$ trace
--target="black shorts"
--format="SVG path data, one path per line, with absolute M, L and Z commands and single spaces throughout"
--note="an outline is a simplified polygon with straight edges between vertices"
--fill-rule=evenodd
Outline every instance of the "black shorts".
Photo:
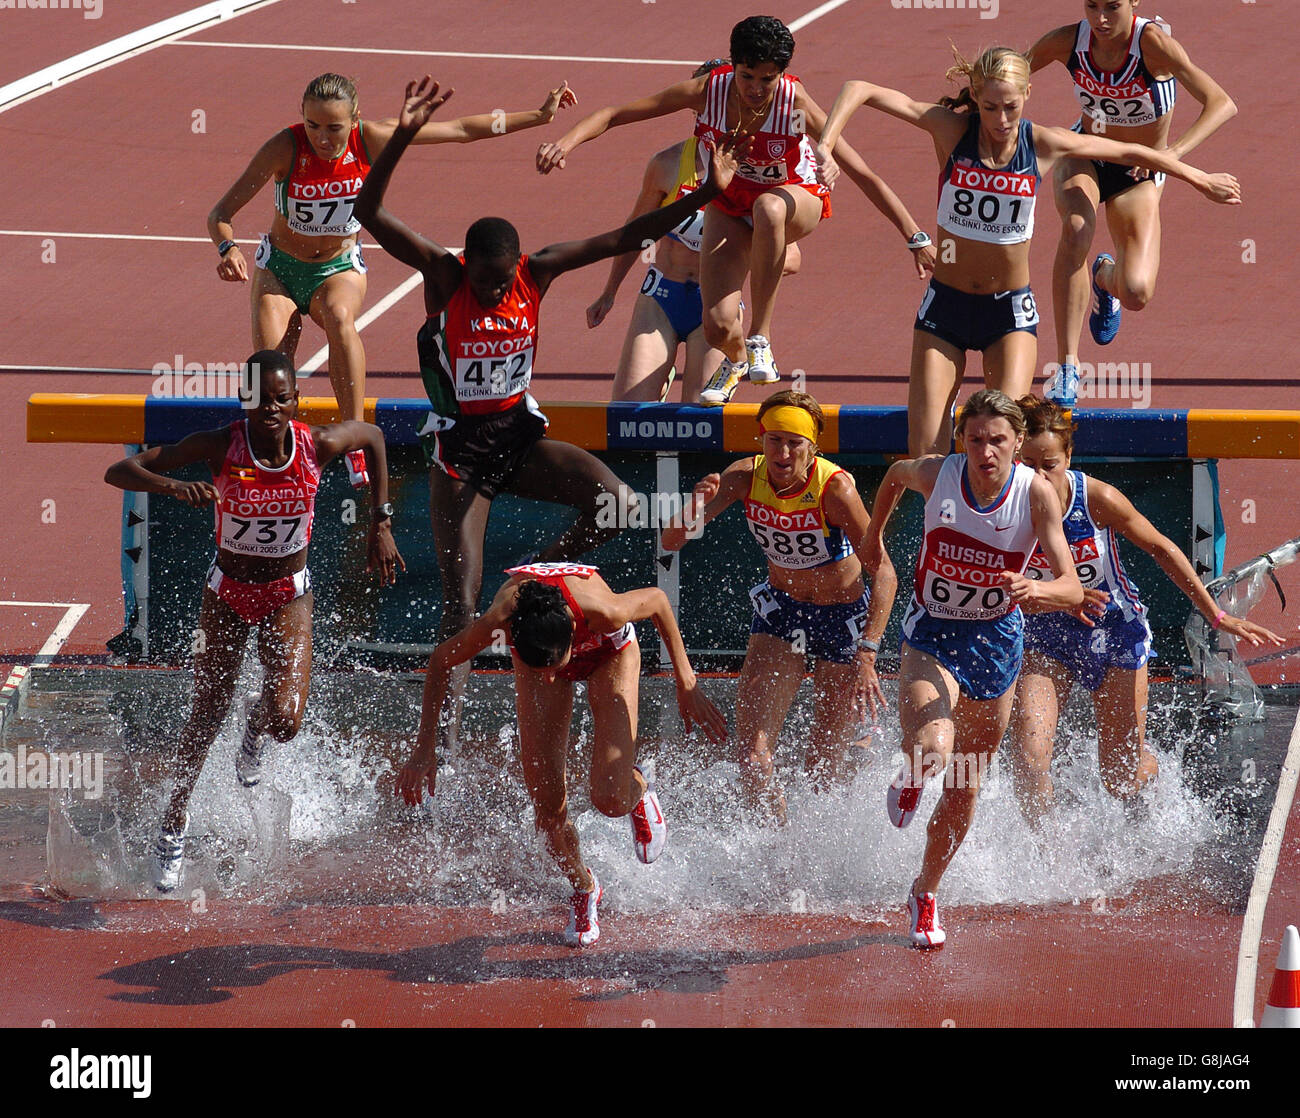
M 974 294 L 960 291 L 932 279 L 920 305 L 914 329 L 932 334 L 961 350 L 983 350 L 1010 333 L 1023 330 L 1036 336 L 1039 317 L 1030 287 L 993 294 Z
M 1165 179 L 1164 172 L 1147 172 L 1143 169 L 1115 163 L 1093 160 L 1092 164 L 1096 174 L 1099 188 L 1099 204 L 1103 204 L 1117 195 L 1135 187 L 1146 181 L 1154 181 L 1158 187 Z M 1134 172 L 1142 177 L 1135 177 Z
M 468 484 L 485 497 L 492 499 L 508 486 L 537 442 L 545 435 L 549 423 L 531 396 L 526 394 L 522 400 L 507 411 L 484 414 L 461 414 L 454 418 L 431 414 L 420 435 L 427 464 L 439 468 L 450 477 Z

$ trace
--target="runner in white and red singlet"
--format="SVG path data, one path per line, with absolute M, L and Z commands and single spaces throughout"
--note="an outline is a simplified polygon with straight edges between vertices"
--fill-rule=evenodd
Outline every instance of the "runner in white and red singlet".
M 742 136 L 711 152 L 710 180 L 681 199 L 600 236 L 546 246 L 534 254 L 520 254 L 517 230 L 503 218 L 483 218 L 470 225 L 460 257 L 413 231 L 383 207 L 383 196 L 402 153 L 444 98 L 427 76 L 419 85 L 409 82 L 398 128 L 377 160 L 355 204 L 360 221 L 386 251 L 423 274 L 426 321 L 418 336 L 420 360 L 432 412 L 421 433 L 430 470 L 431 514 L 443 591 L 443 609 L 439 632 L 445 638 L 469 625 L 476 613 L 482 582 L 484 537 L 492 500 L 501 492 L 574 508 L 578 517 L 564 534 L 537 554 L 542 560 L 572 560 L 615 535 L 634 516 L 634 495 L 603 462 L 581 448 L 546 437 L 547 420 L 529 392 L 537 349 L 539 304 L 557 276 L 655 241 L 727 187 L 746 142 Z M 447 731 L 454 734 L 455 709 L 449 708 Z
M 568 814 L 566 771 L 574 682 L 584 681 L 593 719 L 590 795 L 592 806 L 607 817 L 629 817 L 635 854 L 642 863 L 652 863 L 664 849 L 668 828 L 652 784 L 637 766 L 640 652 L 632 622 L 648 620 L 655 625 L 668 651 L 677 684 L 677 703 L 687 733 L 697 725 L 716 743 L 726 739 L 726 719 L 700 690 L 666 595 L 657 587 L 614 593 L 593 567 L 571 563 L 532 563 L 515 567 L 487 611 L 466 629 L 439 644 L 429 660 L 416 747 L 399 775 L 396 792 L 414 807 L 436 787 L 438 725 L 455 669 L 508 633 L 514 667 L 521 762 L 538 832 L 574 889 L 565 940 L 572 947 L 590 946 L 599 936 L 598 906 L 603 893 L 595 874 L 583 860 L 576 830 Z
M 1052 486 L 1016 461 L 1024 437 L 1025 420 L 1017 404 L 999 391 L 984 389 L 971 396 L 957 421 L 965 454 L 931 455 L 892 464 L 877 493 L 870 531 L 879 537 L 902 491 L 909 488 L 925 496 L 924 535 L 915 570 L 912 600 L 904 616 L 899 699 L 904 764 L 886 796 L 891 822 L 905 828 L 919 807 L 924 780 L 947 773 L 943 792 L 928 825 L 923 863 L 908 895 L 911 943 L 922 948 L 941 946 L 946 937 L 940 923 L 935 892 L 973 820 L 980 783 L 1008 725 L 1023 646 L 1022 608 L 1078 610 L 1085 599 L 1062 530 L 1060 505 Z M 1056 577 L 1052 581 L 1031 580 L 1024 573 L 1037 544 Z
M 360 420 L 364 415 L 365 354 L 355 323 L 366 292 L 365 267 L 357 237 L 361 227 L 353 212 L 353 203 L 369 169 L 372 158 L 389 140 L 397 121 L 361 122 L 354 83 L 338 74 L 323 74 L 309 83 L 302 100 L 303 121 L 279 132 L 266 142 L 208 216 L 208 233 L 219 251 L 218 277 L 231 283 L 250 280 L 247 262 L 234 239 L 233 218 L 272 178 L 275 183 L 275 213 L 269 233 L 262 235 L 250 287 L 254 349 L 277 348 L 294 358 L 304 315 L 312 317 L 329 339 L 329 378 L 343 418 Z M 576 102 L 566 83 L 549 94 L 541 109 L 527 112 L 485 114 L 426 125 L 412 141 L 419 144 L 464 143 L 550 123 L 558 109 Z M 366 484 L 363 458 L 350 454 L 348 462 L 354 486 Z
M 228 712 L 248 636 L 256 629 L 264 674 L 260 692 L 247 697 L 245 734 L 236 762 L 237 779 L 248 788 L 259 784 L 265 738 L 288 742 L 299 730 L 310 682 L 312 592 L 306 561 L 321 468 L 336 456 L 357 450 L 365 456 L 371 476 L 374 506 L 367 542 L 368 566 L 386 586 L 405 565 L 391 535 L 392 506 L 388 503 L 386 453 L 382 433 L 372 424 L 353 421 L 314 427 L 295 420 L 299 393 L 292 361 L 279 350 L 262 350 L 248 359 L 243 375 L 251 386 L 256 379 L 257 405 L 228 427 L 195 433 L 172 445 L 154 447 L 110 466 L 104 480 L 121 488 L 170 496 L 196 507 L 214 506 L 217 552 L 204 583 L 198 628 L 205 639 L 195 658 L 193 708 L 179 741 L 172 791 L 157 844 L 156 887 L 170 893 L 180 885 L 189 800 L 209 750 Z M 195 462 L 207 463 L 214 482 L 179 482 L 164 474 Z
M 796 77 L 785 72 L 794 52 L 794 40 L 785 24 L 771 16 L 751 16 L 734 26 L 730 40 L 731 64 L 622 106 L 604 108 L 583 120 L 558 141 L 540 146 L 536 164 L 543 175 L 564 166 L 576 148 L 615 126 L 690 109 L 696 116 L 695 135 L 711 145 L 739 131 L 755 134 L 750 149 L 727 190 L 706 210 L 700 279 L 706 339 L 725 356 L 706 390 L 711 404 L 725 403 L 746 371 L 752 383 L 766 384 L 780 379 L 769 340 L 786 247 L 808 235 L 830 212 L 829 191 L 819 183 L 810 138 L 820 137 L 826 117 Z M 919 276 L 933 266 L 933 253 L 901 201 L 846 143 L 837 150 L 848 174 L 907 241 Z M 740 322 L 741 289 L 748 273 L 754 314 L 747 338 Z
M 968 79 L 958 96 L 933 103 L 916 101 L 900 92 L 861 81 L 846 82 L 831 111 L 817 152 L 825 180 L 833 183 L 838 172 L 831 148 L 851 116 L 863 103 L 927 131 L 939 161 L 938 223 L 942 252 L 915 319 L 909 389 L 909 454 L 946 453 L 952 444 L 952 410 L 964 376 L 967 350 L 983 352 L 983 384 L 1018 398 L 1031 389 L 1036 369 L 1038 311 L 1030 285 L 1029 260 L 1035 207 L 1042 180 L 1060 160 L 1072 157 L 1099 159 L 1164 172 L 1187 182 L 1216 203 L 1240 203 L 1240 186 L 1230 174 L 1208 174 L 1179 161 L 1171 152 L 1030 123 L 1023 115 L 1029 92 L 1029 61 L 1008 47 L 991 47 L 971 63 L 958 55 L 947 76 Z

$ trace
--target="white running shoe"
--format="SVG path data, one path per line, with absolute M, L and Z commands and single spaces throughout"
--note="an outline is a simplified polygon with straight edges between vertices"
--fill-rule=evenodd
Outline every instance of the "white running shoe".
M 155 874 L 154 881 L 157 891 L 161 893 L 172 893 L 180 886 L 183 870 L 183 860 L 185 836 L 189 825 L 188 813 L 182 828 L 177 832 L 164 827 L 160 829 L 155 848 Z
M 352 487 L 360 488 L 367 486 L 370 480 L 368 473 L 364 451 L 354 450 L 346 453 L 346 461 L 349 472 L 349 477 Z
M 751 383 L 760 384 L 774 383 L 780 379 L 768 338 L 761 335 L 753 335 L 745 339 L 748 363 L 748 375 Z
M 245 696 L 243 705 L 245 725 L 245 731 L 236 755 L 235 768 L 238 781 L 244 788 L 254 788 L 260 783 L 262 775 L 262 763 L 265 746 L 265 735 L 252 735 L 248 721 L 250 714 L 261 698 L 261 692 L 252 692 Z
M 568 925 L 565 930 L 565 940 L 568 945 L 576 947 L 589 946 L 599 939 L 598 905 L 603 896 L 603 891 L 593 870 L 591 869 L 592 887 L 590 892 L 574 892 L 571 898 L 571 908 Z
M 891 823 L 899 829 L 907 827 L 918 809 L 922 792 L 922 786 L 913 784 L 910 766 L 905 763 L 895 778 L 890 784 L 887 791 L 887 810 Z
M 908 906 L 910 921 L 909 937 L 913 946 L 923 949 L 939 947 L 943 945 L 946 939 L 946 934 L 940 924 L 936 896 L 932 893 L 926 893 L 919 896 L 909 893 Z
M 729 402 L 734 394 L 747 367 L 744 362 L 734 363 L 724 357 L 722 362 L 698 397 L 698 403 L 703 406 L 710 407 L 722 406 Z
M 654 788 L 652 778 L 637 768 L 647 780 L 647 787 L 643 796 L 629 815 L 635 852 L 638 860 L 644 864 L 653 863 L 661 854 L 666 844 L 667 828 Z

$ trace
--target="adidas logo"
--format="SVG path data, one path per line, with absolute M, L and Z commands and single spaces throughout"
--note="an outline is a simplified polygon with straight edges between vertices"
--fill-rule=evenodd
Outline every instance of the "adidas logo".
M 345 157 L 342 161 L 343 166 L 344 165 L 355 162 L 355 158 L 354 154 L 350 151 L 348 151 Z
M 805 493 L 801 499 L 801 503 L 806 504 L 815 503 L 816 499 L 812 493 Z

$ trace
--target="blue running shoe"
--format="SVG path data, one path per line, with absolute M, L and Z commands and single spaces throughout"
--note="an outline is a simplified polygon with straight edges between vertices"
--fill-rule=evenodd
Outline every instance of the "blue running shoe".
M 1044 398 L 1064 408 L 1072 409 L 1076 406 L 1079 377 L 1077 366 L 1071 364 L 1058 365 L 1058 370 L 1047 382 L 1044 387 Z
M 1097 272 L 1104 263 L 1114 264 L 1114 259 L 1108 254 L 1098 254 L 1092 266 L 1094 306 L 1089 318 L 1089 328 L 1094 341 L 1101 345 L 1111 344 L 1117 334 L 1121 325 L 1122 309 L 1118 299 L 1097 285 L 1096 278 Z

